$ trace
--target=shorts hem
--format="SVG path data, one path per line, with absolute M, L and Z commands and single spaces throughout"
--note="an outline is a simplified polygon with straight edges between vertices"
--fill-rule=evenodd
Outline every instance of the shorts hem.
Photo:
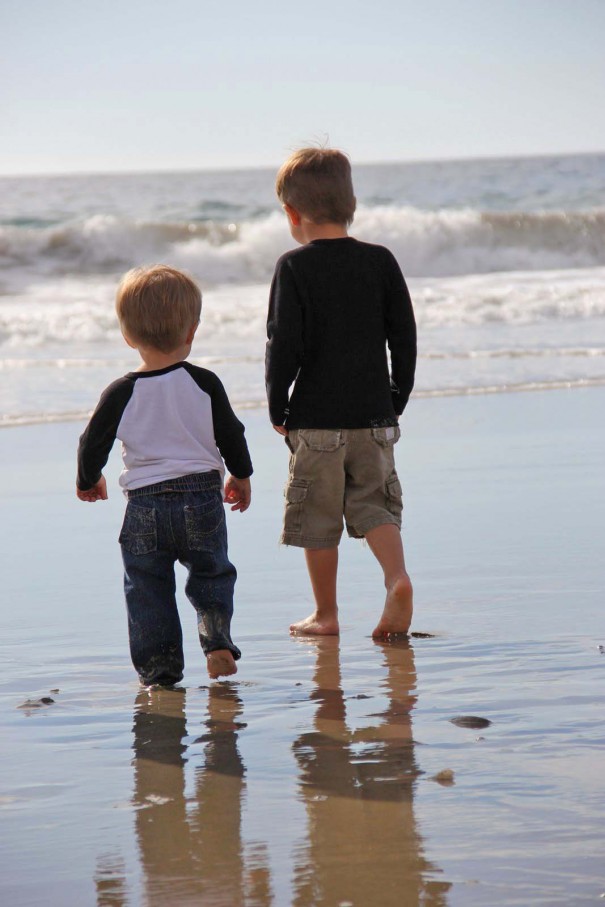
M 382 525 L 395 525 L 401 531 L 402 521 L 393 515 L 385 513 L 383 516 L 374 518 L 361 523 L 359 527 L 352 527 L 346 526 L 349 538 L 360 539 L 365 538 L 367 532 Z
M 297 534 L 283 532 L 280 538 L 279 543 L 283 545 L 314 549 L 326 549 L 338 547 L 341 539 L 340 535 L 336 537 L 328 538 L 303 537 Z

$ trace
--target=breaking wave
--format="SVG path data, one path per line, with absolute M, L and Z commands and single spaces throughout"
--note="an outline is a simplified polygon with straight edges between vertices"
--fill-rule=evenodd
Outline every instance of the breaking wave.
M 55 225 L 0 225 L 0 280 L 5 292 L 19 282 L 69 275 L 114 275 L 136 264 L 163 261 L 191 270 L 205 286 L 268 281 L 278 256 L 293 246 L 282 214 L 275 212 L 258 219 L 239 222 L 170 223 L 132 220 L 103 214 Z M 360 239 L 387 245 L 396 255 L 407 277 L 444 277 L 497 272 L 559 270 L 605 266 L 605 209 L 571 212 L 494 213 L 472 209 L 428 211 L 415 208 L 388 205 L 359 208 L 352 233 Z

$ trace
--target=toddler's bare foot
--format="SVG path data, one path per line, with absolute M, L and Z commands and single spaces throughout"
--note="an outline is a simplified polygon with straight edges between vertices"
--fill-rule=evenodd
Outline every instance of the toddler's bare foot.
M 293 635 L 314 635 L 327 636 L 339 634 L 339 626 L 337 616 L 326 618 L 320 618 L 315 611 L 312 615 L 290 626 L 290 633 Z
M 207 666 L 209 677 L 215 679 L 221 676 L 228 676 L 237 673 L 237 666 L 231 651 L 227 650 L 216 650 L 209 653 L 207 657 Z
M 395 634 L 406 634 L 411 623 L 413 608 L 413 591 L 409 577 L 405 576 L 396 581 L 387 594 L 383 613 L 377 625 L 372 634 L 373 638 L 386 637 Z

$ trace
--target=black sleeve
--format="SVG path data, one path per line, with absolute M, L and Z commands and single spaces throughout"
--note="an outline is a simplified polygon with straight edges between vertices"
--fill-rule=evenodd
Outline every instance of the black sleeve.
M 239 479 L 247 478 L 252 475 L 253 470 L 245 435 L 245 430 L 243 425 L 237 418 L 231 406 L 225 390 L 219 378 L 215 375 L 215 383 L 211 394 L 213 423 L 216 443 L 227 468 L 230 474 Z
M 271 287 L 267 325 L 267 338 L 265 368 L 266 385 L 270 418 L 273 425 L 283 425 L 288 415 L 289 390 L 297 375 L 303 359 L 303 312 L 300 298 L 289 262 L 282 259 L 278 262 Z
M 90 489 L 98 482 L 116 437 L 117 430 L 125 408 L 132 394 L 135 382 L 129 378 L 121 378 L 110 385 L 103 393 L 86 429 L 79 439 L 78 458 L 77 487 L 83 491 Z
M 389 275 L 385 303 L 385 319 L 387 339 L 391 360 L 391 381 L 393 404 L 397 415 L 402 415 L 414 385 L 417 350 L 416 324 L 410 295 L 400 268 L 393 255 L 389 252 Z

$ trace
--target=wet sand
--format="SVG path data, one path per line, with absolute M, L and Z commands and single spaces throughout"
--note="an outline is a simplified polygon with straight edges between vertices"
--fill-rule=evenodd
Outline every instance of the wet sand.
M 572 905 L 595 903 L 605 890 L 602 703 L 605 691 L 603 530 L 605 441 L 603 388 L 585 390 L 412 401 L 396 455 L 404 489 L 406 559 L 417 591 L 413 631 L 430 635 L 388 645 L 369 639 L 384 599 L 377 568 L 364 545 L 346 539 L 341 547 L 341 637 L 321 640 L 290 639 L 286 628 L 311 609 L 302 552 L 277 546 L 287 453 L 262 412 L 243 412 L 256 469 L 250 512 L 229 515 L 231 554 L 239 570 L 234 638 L 244 653 L 235 679 L 209 682 L 196 640 L 194 612 L 181 595 L 187 664 L 182 690 L 141 692 L 129 661 L 117 539 L 124 503 L 117 489 L 118 452 L 109 467 L 110 501 L 86 506 L 72 494 L 78 423 L 3 430 L 0 487 L 4 518 L 0 710 L 0 901 L 18 907 L 121 907 L 191 905 L 274 907 L 453 905 Z M 488 719 L 484 728 L 460 726 L 450 720 L 464 715 Z

